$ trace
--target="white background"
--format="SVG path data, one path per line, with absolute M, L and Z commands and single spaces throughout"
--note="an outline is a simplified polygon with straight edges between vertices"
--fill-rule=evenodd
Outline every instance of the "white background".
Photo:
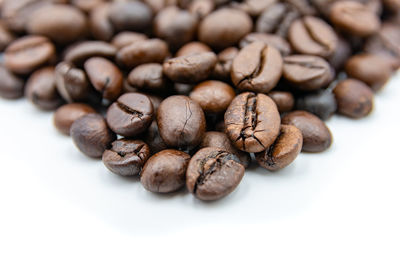
M 24 100 L 12 101 L 0 100 L 0 267 L 19 266 L 170 266 L 324 266 L 400 266 L 400 156 L 400 75 L 376 96 L 376 109 L 370 117 L 358 121 L 336 116 L 328 122 L 334 137 L 334 143 L 330 150 L 321 154 L 303 154 L 288 168 L 275 174 L 255 167 L 246 173 L 243 181 L 235 192 L 221 201 L 210 203 L 201 203 L 185 192 L 164 196 L 156 195 L 145 191 L 137 179 L 125 179 L 111 174 L 100 161 L 89 159 L 77 151 L 69 138 L 61 135 L 52 127 L 52 114 L 39 111 Z

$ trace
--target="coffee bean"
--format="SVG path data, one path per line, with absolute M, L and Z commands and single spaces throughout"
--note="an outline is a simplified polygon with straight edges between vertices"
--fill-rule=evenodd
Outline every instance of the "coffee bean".
M 235 93 L 232 87 L 225 83 L 218 81 L 209 80 L 201 83 L 196 86 L 190 94 L 190 98 L 196 102 L 200 105 L 204 112 L 209 113 L 220 113 L 225 112 L 228 107 L 235 96 Z
M 294 111 L 289 113 L 282 118 L 282 124 L 287 125 L 293 125 L 298 128 L 301 132 L 303 137 L 303 144 L 302 151 L 307 152 L 320 152 L 324 151 L 330 147 L 332 142 L 332 136 L 330 131 L 323 121 L 316 116 L 306 111 Z
M 247 34 L 251 31 L 253 25 L 250 17 L 244 12 L 239 10 L 228 8 L 224 8 L 213 12 L 204 18 L 201 22 L 199 26 L 199 30 L 198 37 L 200 41 L 205 43 L 211 47 L 217 50 L 221 50 L 226 48 L 230 46 L 234 46 Z
M 295 100 L 293 94 L 289 92 L 279 91 L 274 91 L 276 90 L 269 92 L 268 95 L 275 103 L 277 106 L 279 113 L 289 112 L 290 111 L 294 108 L 295 102 Z
M 351 57 L 352 53 L 352 49 L 348 41 L 341 37 L 339 37 L 336 50 L 327 59 L 329 63 L 336 71 L 341 70 L 342 70 L 347 60 Z
M 256 94 L 247 92 L 239 95 L 232 101 L 225 114 L 225 121 L 226 133 L 235 146 L 237 148 L 243 151 L 250 152 L 261 152 L 271 145 L 278 135 L 279 134 L 280 120 L 280 116 L 276 105 L 271 98 L 263 94 Z
M 264 44 L 272 46 L 276 48 L 283 55 L 281 56 L 286 56 L 292 53 L 291 48 L 291 47 L 288 41 L 280 36 L 279 35 L 263 33 L 258 33 L 254 32 L 247 35 L 240 41 L 239 46 L 242 48 L 254 42 L 259 41 L 263 42 Z
M 208 147 L 214 147 L 223 149 L 223 150 L 233 154 L 238 157 L 242 165 L 246 168 L 250 165 L 251 161 L 251 159 L 250 154 L 239 150 L 233 146 L 231 142 L 226 134 L 222 132 L 212 131 L 210 131 L 205 133 L 204 137 L 199 147 L 201 148 Z
M 193 0 L 188 7 L 189 12 L 190 12 L 200 18 L 203 18 L 210 14 L 215 8 L 215 1 L 213 0 Z
M 16 37 L 14 35 L 4 24 L 5 23 L 0 23 L 0 51 L 3 51 L 11 42 L 15 40 Z
M 92 9 L 90 13 L 89 20 L 89 25 L 91 34 L 98 40 L 107 41 L 111 40 L 111 39 L 114 35 L 114 27 L 109 19 L 109 11 L 111 4 L 112 3 L 107 2 L 99 5 Z
M 244 174 L 245 169 L 236 156 L 220 148 L 208 147 L 200 150 L 193 156 L 189 163 L 186 174 L 186 184 L 189 191 L 191 193 L 200 200 L 208 201 L 217 200 L 229 194 L 234 191 L 241 181 Z
M 161 64 L 157 63 L 148 63 L 140 65 L 134 69 L 130 72 L 128 77 L 128 81 L 131 86 L 143 91 L 147 92 L 148 91 L 156 93 L 165 94 L 169 85 L 169 82 L 163 74 L 163 68 Z
M 102 57 L 111 59 L 115 56 L 117 51 L 115 47 L 105 42 L 101 41 L 85 41 L 73 46 L 68 49 L 64 57 L 64 60 L 77 66 L 82 66 L 84 62 L 88 59 L 92 57 Z
M 211 48 L 204 44 L 200 42 L 191 42 L 186 44 L 179 49 L 176 54 L 176 57 L 178 57 L 196 54 L 206 52 L 212 52 Z
M 303 140 L 302 134 L 300 130 L 294 126 L 290 125 L 282 125 L 280 131 L 279 135 L 275 141 L 269 148 L 262 152 L 256 154 L 256 159 L 260 166 L 268 170 L 273 171 L 277 171 L 282 169 L 286 167 L 292 163 L 296 159 L 302 148 Z
M 152 104 L 150 100 L 146 95 L 138 93 L 127 93 L 119 97 L 109 108 L 107 112 L 107 122 L 110 128 L 116 133 L 123 136 L 128 137 L 133 137 L 138 135 L 142 133 L 147 130 L 151 123 L 153 119 L 154 110 Z
M 311 93 L 306 94 L 298 97 L 296 103 L 296 109 L 300 110 L 304 110 L 314 114 L 323 120 L 327 120 L 336 112 L 337 108 L 337 104 L 334 95 L 330 89 L 324 89 L 326 90 L 321 90 Z
M 60 62 L 56 67 L 55 72 L 55 76 L 57 88 L 58 91 L 65 101 L 69 102 L 69 103 L 77 101 L 82 101 L 87 99 L 89 92 L 89 85 L 84 71 L 80 69 L 76 68 L 71 64 L 66 62 Z
M 112 45 L 118 49 L 120 49 L 131 44 L 132 44 L 137 41 L 142 41 L 148 39 L 146 35 L 141 33 L 125 31 L 123 32 L 121 32 L 114 36 L 111 42 Z
M 163 71 L 166 76 L 170 79 L 175 82 L 182 83 L 196 83 L 205 80 L 209 77 L 215 66 L 217 61 L 216 55 L 212 52 L 203 53 L 185 56 L 170 59 L 164 62 L 163 67 Z
M 168 148 L 166 144 L 164 142 L 160 135 L 157 123 L 156 119 L 155 121 L 154 119 L 152 123 L 149 127 L 146 132 L 142 135 L 144 140 L 149 147 L 152 155 Z
M 70 135 L 70 129 L 73 122 L 79 118 L 91 113 L 96 113 L 96 112 L 93 108 L 88 105 L 80 103 L 72 103 L 70 104 L 66 104 L 58 108 L 54 114 L 53 120 L 54 122 L 55 127 L 62 133 L 66 135 Z
M 111 143 L 116 139 L 116 135 L 108 128 L 106 122 L 102 116 L 98 114 L 89 114 L 75 120 L 70 129 L 70 134 L 75 144 L 80 151 L 89 157 L 98 158 L 102 157 L 105 150 L 109 148 Z
M 127 30 L 136 31 L 144 31 L 151 27 L 153 14 L 152 10 L 145 4 L 138 1 L 116 1 L 111 4 L 109 8 L 109 18 L 112 24 L 117 31 L 123 31 Z
M 334 72 L 327 61 L 322 58 L 316 56 L 302 55 L 294 55 L 283 58 L 283 77 L 290 83 L 298 88 L 302 90 L 310 91 L 318 89 L 323 87 L 329 84 L 332 80 L 334 76 Z
M 359 2 L 355 1 L 336 1 L 332 6 L 330 12 L 330 19 L 334 25 L 344 31 L 357 36 L 364 37 L 368 36 L 378 31 L 380 27 L 380 21 L 378 16 L 366 6 Z
M 7 99 L 16 99 L 22 97 L 24 94 L 24 81 L 12 73 L 5 67 L 1 64 L 0 65 L 0 96 Z
M 235 58 L 232 65 L 231 76 L 232 81 L 241 91 L 250 91 L 262 93 L 266 93 L 273 89 L 277 84 L 282 74 L 282 58 L 278 50 L 272 46 L 266 45 L 262 42 L 255 42 L 243 48 Z
M 201 142 L 205 132 L 206 124 L 204 114 L 200 106 L 188 97 L 175 95 L 167 98 L 161 104 L 157 112 L 157 121 L 161 137 L 168 146 L 177 148 L 190 149 L 196 147 Z
M 168 193 L 176 191 L 182 188 L 185 184 L 185 179 L 186 171 L 188 164 L 190 160 L 190 156 L 183 152 L 177 150 L 167 149 L 169 150 L 164 150 L 152 156 L 146 163 L 144 167 L 141 175 L 140 180 L 144 188 L 152 192 L 157 193 Z
M 91 83 L 96 90 L 102 94 L 103 98 L 108 100 L 113 101 L 120 96 L 122 89 L 123 76 L 120 70 L 110 61 L 104 58 L 98 57 L 92 57 L 84 63 L 84 67 L 88 77 Z
M 119 175 L 124 176 L 136 176 L 141 172 L 142 168 L 147 160 L 150 156 L 150 152 L 149 148 L 147 144 L 140 140 L 119 139 L 112 143 L 111 148 L 105 151 L 102 156 L 102 160 L 105 166 L 112 172 Z
M 7 48 L 4 55 L 5 66 L 11 71 L 18 74 L 28 74 L 39 68 L 41 66 L 51 61 L 55 55 L 55 48 L 53 44 L 45 37 L 28 35 L 20 38 L 12 42 Z
M 338 113 L 339 113 L 352 118 L 359 118 L 367 116 L 371 112 L 373 108 L 373 100 L 374 96 L 372 90 L 364 83 L 360 81 L 353 79 L 347 79 L 338 83 L 333 92 L 336 98 L 338 105 Z
M 53 110 L 59 107 L 63 102 L 63 100 L 59 94 L 56 87 L 55 76 L 55 71 L 54 67 L 45 67 L 34 72 L 27 81 L 25 90 L 27 98 L 36 106 L 41 109 L 46 110 Z
M 234 58 L 236 57 L 239 52 L 239 50 L 235 47 L 230 47 L 225 49 L 218 54 L 217 61 L 213 71 L 212 76 L 218 79 L 226 81 L 230 81 L 230 75 Z
M 311 16 L 307 16 L 300 19 L 295 20 L 291 25 L 288 32 L 288 38 L 291 44 L 295 51 L 299 53 L 319 56 L 324 57 L 328 57 L 333 54 L 337 47 L 338 39 L 336 34 L 331 26 L 321 19 Z

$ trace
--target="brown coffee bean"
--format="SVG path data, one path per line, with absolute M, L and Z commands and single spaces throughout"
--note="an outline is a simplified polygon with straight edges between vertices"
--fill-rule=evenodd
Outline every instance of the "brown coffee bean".
M 206 52 L 212 52 L 211 48 L 207 46 L 207 45 L 200 42 L 191 42 L 186 44 L 179 49 L 176 54 L 176 57 L 178 57 L 196 54 Z
M 290 125 L 282 125 L 279 135 L 273 144 L 266 150 L 262 152 L 256 154 L 256 159 L 260 166 L 268 170 L 272 171 L 276 171 L 284 168 L 291 164 L 296 158 L 301 151 L 303 142 L 303 138 L 302 134 L 300 130 L 294 126 Z
M 330 147 L 332 142 L 332 136 L 330 131 L 324 122 L 314 115 L 308 112 L 304 111 L 294 111 L 289 113 L 282 118 L 282 124 L 287 125 L 293 125 L 298 128 L 301 132 L 303 137 L 303 144 L 302 151 L 307 152 L 320 152 L 324 151 Z
M 234 58 L 236 57 L 239 52 L 239 50 L 235 47 L 230 47 L 225 49 L 219 53 L 217 59 L 217 63 L 214 68 L 212 76 L 218 79 L 226 81 L 230 81 L 230 75 Z
M 76 101 L 82 101 L 87 99 L 89 92 L 89 85 L 84 71 L 80 69 L 74 67 L 70 63 L 64 62 L 60 62 L 56 67 L 55 72 L 55 76 L 57 88 L 58 91 L 65 101 L 70 103 Z
M 334 51 L 332 55 L 327 58 L 327 59 L 329 63 L 336 71 L 341 70 L 342 70 L 347 60 L 351 57 L 352 53 L 352 49 L 349 42 L 343 38 L 339 37 L 336 50 Z
M 176 95 L 166 98 L 161 104 L 157 112 L 157 121 L 161 137 L 168 146 L 173 147 L 190 149 L 195 147 L 202 141 L 206 128 L 205 117 L 203 111 L 199 105 L 188 97 Z
M 289 92 L 279 91 L 275 91 L 275 90 L 268 93 L 268 96 L 274 101 L 277 106 L 279 113 L 289 112 L 290 111 L 294 108 L 295 102 L 295 100 L 293 94 Z
M 267 45 L 262 42 L 255 42 L 243 48 L 235 58 L 232 65 L 231 76 L 232 81 L 241 91 L 250 91 L 262 93 L 267 93 L 275 87 L 282 75 L 282 58 L 279 51 L 272 46 Z
M 276 48 L 283 55 L 281 56 L 286 56 L 292 53 L 291 48 L 291 47 L 288 41 L 280 36 L 279 35 L 263 33 L 258 33 L 254 32 L 247 35 L 240 41 L 239 46 L 242 48 L 254 42 L 259 41 L 263 42 L 264 44 L 272 46 Z
M 117 31 L 123 31 L 127 30 L 136 31 L 144 31 L 150 28 L 152 23 L 153 13 L 151 9 L 145 4 L 141 2 L 137 1 L 114 1 L 109 8 L 109 18 L 112 24 Z
M 39 68 L 41 66 L 51 61 L 55 55 L 55 48 L 53 44 L 45 37 L 28 35 L 20 38 L 12 42 L 7 48 L 4 55 L 5 66 L 11 71 L 18 74 L 28 74 Z
M 118 98 L 118 100 L 112 104 L 109 108 L 107 112 L 107 122 L 110 128 L 116 133 L 123 136 L 128 137 L 133 137 L 145 132 L 150 125 L 153 119 L 154 111 L 153 106 L 150 100 L 146 95 L 138 93 L 126 93 Z
M 131 86 L 145 92 L 148 91 L 158 93 L 163 93 L 167 92 L 168 82 L 166 78 L 163 74 L 163 68 L 161 64 L 157 63 L 149 63 L 140 65 L 134 69 L 130 72 L 127 80 Z
M 225 83 L 218 81 L 211 81 L 206 81 L 199 84 L 194 88 L 190 94 L 190 98 L 196 102 L 200 105 L 204 112 L 209 113 L 220 113 L 225 112 L 228 107 L 235 96 L 235 93 L 232 87 Z
M 55 127 L 57 128 L 57 130 L 66 135 L 70 135 L 70 129 L 73 122 L 79 118 L 91 113 L 96 113 L 96 112 L 93 108 L 88 105 L 80 103 L 72 103 L 70 104 L 66 104 L 58 108 L 54 115 L 53 119 Z
M 137 41 L 147 40 L 147 36 L 145 34 L 134 32 L 124 31 L 115 35 L 111 42 L 112 45 L 118 49 L 120 49 L 133 43 Z
M 96 90 L 102 94 L 103 98 L 108 100 L 113 101 L 120 96 L 122 90 L 123 76 L 120 70 L 110 61 L 104 58 L 98 57 L 92 57 L 84 63 L 84 68 L 91 83 Z
M 16 99 L 22 97 L 24 94 L 24 81 L 12 73 L 5 67 L 1 64 L 0 65 L 0 97 L 2 97 L 8 99 Z
M 372 111 L 373 107 L 373 100 L 374 96 L 372 90 L 364 83 L 360 81 L 353 79 L 347 79 L 338 83 L 333 92 L 334 92 L 337 101 L 338 107 L 338 113 L 339 113 L 352 118 L 361 118 L 366 116 Z
M 261 152 L 271 145 L 278 135 L 279 134 L 280 120 L 280 116 L 278 111 L 276 105 L 271 98 L 263 94 L 258 94 L 246 92 L 239 95 L 232 101 L 225 114 L 225 121 L 226 133 L 237 149 L 248 152 Z
M 105 42 L 101 41 L 85 41 L 73 46 L 68 49 L 65 54 L 64 60 L 77 66 L 82 66 L 84 62 L 88 59 L 92 57 L 102 57 L 112 59 L 116 56 L 117 51 L 115 47 Z
M 101 158 L 105 150 L 109 148 L 112 142 L 116 139 L 116 135 L 108 128 L 106 122 L 102 116 L 98 114 L 89 114 L 75 120 L 70 129 L 70 134 L 74 143 L 81 152 L 90 157 L 97 158 Z
M 208 201 L 217 200 L 229 194 L 234 191 L 241 181 L 244 174 L 245 169 L 236 156 L 220 148 L 212 147 L 208 147 L 199 150 L 192 158 L 189 163 L 186 174 L 186 184 L 189 191 L 191 193 L 200 200 Z
M 156 119 L 155 121 L 154 119 L 152 123 L 149 127 L 146 132 L 142 135 L 145 142 L 149 147 L 152 155 L 168 148 L 167 146 L 161 137 L 159 131 L 157 123 Z
M 89 20 L 89 26 L 91 34 L 98 40 L 107 41 L 111 40 L 111 39 L 114 35 L 114 27 L 109 19 L 109 11 L 111 4 L 112 3 L 107 2 L 99 5 L 92 9 L 90 13 Z
M 164 62 L 163 67 L 163 71 L 166 76 L 170 79 L 175 82 L 182 83 L 196 83 L 205 80 L 209 77 L 215 66 L 217 61 L 216 55 L 212 52 L 203 53 L 185 56 L 170 59 Z
M 247 34 L 251 31 L 253 25 L 250 17 L 244 12 L 239 10 L 228 8 L 224 8 L 213 12 L 204 18 L 201 22 L 199 26 L 199 30 L 198 37 L 200 41 L 205 43 L 211 47 L 217 50 L 221 50 L 226 48 L 230 46 L 234 46 Z
M 105 151 L 102 156 L 102 160 L 105 166 L 112 172 L 119 175 L 124 176 L 136 176 L 141 172 L 142 168 L 147 160 L 150 156 L 150 152 L 149 148 L 147 144 L 140 140 L 119 139 L 115 141 L 111 144 L 111 148 Z
M 185 184 L 185 180 L 186 170 L 190 160 L 190 156 L 183 152 L 177 150 L 167 149 L 169 150 L 164 150 L 152 156 L 146 163 L 143 169 L 140 180 L 144 188 L 152 192 L 157 193 L 168 193 L 176 191 L 183 187 Z

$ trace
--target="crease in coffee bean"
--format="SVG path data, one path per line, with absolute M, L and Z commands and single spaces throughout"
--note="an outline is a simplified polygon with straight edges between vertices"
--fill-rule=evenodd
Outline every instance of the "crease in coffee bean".
M 280 132 L 274 143 L 267 149 L 267 157 L 266 162 L 268 166 L 274 166 L 276 163 L 274 159 L 273 154 L 275 147 L 277 143 L 281 137 L 282 136 L 282 132 Z
M 323 66 L 315 65 L 314 62 L 303 62 L 295 61 L 291 61 L 287 59 L 285 59 L 284 62 L 286 64 L 294 65 L 298 65 L 304 67 L 312 69 L 326 69 Z
M 312 39 L 314 41 L 323 47 L 327 50 L 329 51 L 332 48 L 328 45 L 330 44 L 325 43 L 319 39 L 317 35 L 312 31 L 311 27 L 309 27 L 308 23 L 304 23 L 305 28 L 307 32 Z
M 254 79 L 259 76 L 263 69 L 264 69 L 266 54 L 268 54 L 263 52 L 267 49 L 269 49 L 266 47 L 260 51 L 259 62 L 256 67 L 251 74 L 247 75 L 242 79 L 238 82 L 237 86 L 241 87 L 240 86 L 242 83 L 247 81 L 248 83 L 252 84 L 253 79 Z
M 127 113 L 134 116 L 133 117 L 131 120 L 132 120 L 137 117 L 138 118 L 141 120 L 144 115 L 142 112 L 135 110 L 124 104 L 118 101 L 117 102 L 118 107 L 126 113 Z

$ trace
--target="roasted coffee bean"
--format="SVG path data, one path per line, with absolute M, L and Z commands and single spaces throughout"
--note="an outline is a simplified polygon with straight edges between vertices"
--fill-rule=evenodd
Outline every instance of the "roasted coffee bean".
M 173 147 L 190 149 L 195 147 L 202 141 L 206 128 L 205 116 L 199 104 L 192 100 L 188 97 L 175 95 L 167 98 L 161 104 L 157 112 L 157 121 L 161 137 L 168 146 Z
M 81 152 L 90 157 L 97 158 L 101 158 L 105 150 L 109 148 L 112 142 L 116 139 L 116 135 L 108 128 L 106 122 L 102 116 L 98 114 L 89 114 L 75 120 L 72 125 L 70 130 L 70 134 L 74 143 Z
M 51 61 L 55 55 L 55 48 L 53 44 L 45 37 L 28 35 L 20 38 L 14 41 L 6 48 L 4 56 L 5 66 L 11 71 L 18 74 L 28 74 L 39 68 L 41 66 Z
M 58 108 L 56 112 L 54 113 L 54 117 L 53 119 L 55 127 L 62 133 L 66 135 L 70 135 L 70 130 L 71 126 L 75 120 L 79 119 L 79 118 L 91 113 L 96 113 L 96 112 L 93 108 L 88 105 L 80 103 L 73 103 L 69 104 L 66 104 Z
M 111 144 L 111 148 L 105 151 L 102 156 L 102 160 L 105 166 L 112 172 L 119 175 L 124 176 L 136 176 L 141 172 L 142 168 L 147 160 L 150 156 L 150 152 L 149 148 L 147 144 L 140 140 L 119 139 L 115 141 Z
M 114 1 L 109 8 L 109 18 L 112 24 L 117 31 L 124 31 L 128 30 L 135 31 L 144 31 L 150 28 L 152 24 L 153 13 L 151 9 L 145 4 L 139 1 Z
M 166 93 L 169 85 L 168 81 L 163 74 L 163 68 L 161 64 L 157 63 L 149 63 L 140 65 L 134 69 L 130 72 L 128 77 L 128 81 L 131 86 L 136 88 L 142 91 L 146 92 L 148 91 L 161 94 Z
M 336 98 L 338 105 L 338 113 L 353 118 L 361 118 L 366 116 L 372 111 L 373 107 L 373 100 L 374 96 L 372 90 L 364 83 L 360 81 L 353 79 L 347 79 L 338 83 L 333 92 Z
M 200 42 L 191 42 L 186 44 L 179 49 L 176 54 L 176 57 L 178 57 L 196 54 L 206 52 L 212 52 L 211 48 L 207 46 L 207 45 Z
M 145 34 L 134 32 L 124 31 L 115 35 L 111 42 L 112 45 L 118 49 L 120 49 L 133 43 L 137 41 L 147 40 L 147 36 Z
M 80 69 L 76 68 L 71 64 L 66 62 L 60 62 L 56 67 L 55 71 L 55 75 L 56 83 L 58 91 L 65 101 L 69 102 L 69 103 L 77 101 L 82 101 L 87 99 L 89 92 L 89 85 L 84 71 Z
M 274 91 L 276 90 L 269 92 L 268 95 L 275 103 L 277 106 L 279 113 L 289 112 L 290 111 L 294 108 L 295 102 L 295 100 L 293 94 L 289 92 L 281 91 Z
M 186 184 L 189 191 L 191 193 L 200 200 L 208 201 L 217 200 L 233 192 L 239 184 L 243 178 L 245 169 L 236 156 L 220 148 L 212 147 L 208 147 L 200 150 L 193 156 L 189 163 L 186 174 Z
M 298 97 L 296 101 L 296 109 L 300 110 L 304 110 L 314 114 L 323 120 L 327 120 L 336 112 L 337 106 L 336 100 L 334 95 L 330 89 L 326 89 L 324 90 L 320 90 L 316 92 L 306 94 Z
M 58 43 L 65 44 L 81 38 L 87 33 L 87 22 L 84 13 L 77 8 L 69 5 L 44 5 L 43 7 L 39 8 L 33 12 L 27 22 L 26 27 L 28 33 L 32 34 L 45 36 Z
M 131 69 L 139 65 L 147 63 L 162 63 L 169 53 L 167 44 L 163 41 L 159 39 L 149 39 L 135 42 L 130 45 L 124 47 L 117 52 L 116 60 L 118 64 L 129 69 Z
M 155 193 L 168 193 L 176 191 L 182 188 L 185 184 L 185 180 L 186 170 L 190 160 L 190 156 L 183 152 L 177 150 L 167 149 L 169 150 L 164 150 L 152 156 L 146 163 L 144 167 L 141 175 L 140 180 L 145 189 Z
M 114 101 L 116 99 L 120 96 L 122 90 L 123 76 L 120 70 L 110 61 L 104 58 L 98 57 L 93 57 L 85 62 L 84 67 L 88 77 L 91 83 L 96 90 L 101 93 L 103 98 L 110 101 Z
M 55 76 L 55 71 L 54 67 L 45 67 L 34 72 L 27 81 L 26 86 L 25 92 L 28 99 L 36 106 L 41 109 L 46 110 L 53 110 L 59 107 L 63 102 L 63 100 L 59 94 L 56 87 Z
M 91 34 L 98 40 L 107 41 L 111 40 L 111 39 L 114 35 L 114 28 L 110 20 L 109 19 L 109 10 L 111 5 L 112 4 L 108 2 L 100 4 L 93 9 L 91 10 L 89 18 L 89 26 Z
M 374 91 L 378 91 L 384 86 L 391 76 L 392 72 L 392 67 L 390 63 L 382 57 L 378 55 L 365 53 L 363 54 L 359 54 L 352 57 L 347 61 L 345 68 L 346 72 L 349 76 L 364 82 L 371 87 Z
M 182 83 L 196 83 L 205 80 L 209 77 L 215 66 L 217 61 L 216 55 L 212 51 L 203 53 L 185 56 L 170 59 L 164 62 L 163 67 L 163 71 L 166 76 L 170 79 L 175 82 Z
M 250 17 L 244 12 L 239 10 L 228 8 L 224 8 L 213 12 L 204 18 L 201 22 L 199 26 L 199 31 L 198 36 L 200 41 L 205 43 L 211 47 L 217 50 L 221 50 L 231 46 L 235 46 L 243 37 L 251 31 L 253 25 Z
M 251 161 L 251 158 L 249 153 L 241 151 L 234 147 L 226 134 L 222 132 L 212 131 L 210 131 L 205 133 L 204 137 L 199 147 L 201 148 L 208 147 L 213 147 L 220 148 L 224 150 L 237 156 L 243 166 L 246 168 L 250 165 Z
M 160 11 L 155 18 L 154 23 L 154 32 L 157 37 L 165 40 L 168 44 L 170 48 L 174 51 L 186 43 L 190 42 L 194 39 L 197 28 L 198 21 L 196 16 L 185 10 L 182 10 L 175 6 L 170 6 Z
M 188 7 L 189 12 L 190 12 L 200 18 L 203 18 L 210 14 L 214 9 L 215 8 L 215 4 L 214 0 L 193 0 Z
M 24 94 L 24 81 L 12 73 L 5 67 L 1 64 L 0 65 L 0 97 L 2 97 L 8 99 L 16 99 L 22 97 Z
M 310 91 L 318 89 L 324 87 L 330 83 L 333 79 L 334 75 L 333 70 L 327 61 L 317 56 L 301 55 L 294 55 L 283 58 L 283 76 L 285 79 L 287 81 L 298 88 L 302 90 Z
M 230 81 L 230 75 L 234 58 L 236 57 L 239 52 L 239 50 L 235 47 L 229 47 L 220 52 L 217 57 L 217 62 L 214 68 L 212 76 L 218 79 L 220 79 L 226 81 Z
M 241 91 L 251 91 L 261 93 L 266 93 L 273 89 L 277 84 L 282 74 L 282 68 L 283 62 L 279 51 L 274 47 L 258 41 L 251 44 L 243 48 L 235 58 L 232 65 L 231 76 L 232 81 Z
M 333 24 L 340 29 L 346 32 L 357 36 L 364 37 L 368 36 L 375 33 L 379 30 L 380 26 L 380 21 L 378 16 L 372 11 L 368 7 L 361 3 L 356 1 L 336 1 L 332 6 L 330 10 L 330 19 Z
M 292 53 L 291 48 L 291 47 L 288 41 L 280 36 L 279 35 L 263 33 L 258 33 L 254 32 L 247 35 L 240 41 L 239 46 L 242 48 L 254 42 L 259 41 L 263 42 L 264 44 L 272 46 L 276 48 L 283 55 L 281 56 L 286 56 Z
M 337 47 L 338 38 L 332 27 L 324 21 L 316 17 L 311 16 L 307 16 L 300 19 L 295 20 L 291 25 L 288 32 L 288 38 L 291 44 L 295 51 L 299 53 L 319 56 L 324 57 L 328 57 L 333 54 Z
M 0 22 L 0 51 L 2 51 L 16 38 L 12 32 L 8 30 L 8 28 L 4 25 L 5 24 Z
M 348 41 L 341 37 L 339 37 L 336 50 L 334 51 L 332 55 L 327 58 L 327 59 L 329 63 L 336 71 L 341 70 L 344 66 L 347 60 L 351 57 L 352 53 L 352 49 Z
M 274 142 L 269 148 L 262 152 L 256 154 L 256 159 L 260 166 L 268 170 L 273 171 L 277 171 L 286 167 L 292 163 L 296 159 L 298 155 L 301 151 L 303 142 L 303 138 L 302 134 L 300 130 L 294 126 L 290 125 L 282 125 L 280 130 L 280 134 Z
M 168 148 L 164 141 L 162 139 L 160 135 L 157 123 L 156 119 L 155 121 L 154 119 L 152 123 L 149 127 L 146 132 L 142 135 L 144 140 L 149 147 L 152 155 L 161 151 Z
M 225 121 L 226 133 L 237 149 L 248 152 L 261 152 L 271 145 L 278 135 L 279 134 L 280 120 L 280 116 L 276 105 L 271 98 L 263 94 L 258 94 L 246 92 L 239 95 L 232 101 L 225 114 Z
M 303 144 L 302 151 L 307 152 L 320 152 L 324 151 L 330 147 L 332 142 L 332 136 L 330 131 L 323 121 L 316 116 L 306 111 L 294 111 L 289 113 L 282 118 L 282 124 L 287 125 L 293 125 L 298 128 L 301 132 L 303 137 Z
M 82 66 L 84 62 L 88 59 L 92 57 L 102 57 L 111 59 L 115 57 L 117 50 L 114 46 L 102 41 L 85 41 L 71 47 L 67 50 L 65 55 L 64 60 L 77 66 Z
M 201 83 L 196 86 L 190 94 L 190 98 L 196 102 L 200 105 L 204 112 L 209 113 L 220 113 L 225 112 L 228 107 L 235 96 L 235 93 L 232 87 L 225 83 L 218 81 L 209 80 Z
M 145 132 L 150 125 L 153 119 L 154 111 L 153 106 L 150 100 L 146 95 L 138 93 L 127 93 L 119 97 L 109 108 L 107 112 L 107 122 L 110 128 L 116 133 L 123 136 L 128 137 L 133 137 Z

